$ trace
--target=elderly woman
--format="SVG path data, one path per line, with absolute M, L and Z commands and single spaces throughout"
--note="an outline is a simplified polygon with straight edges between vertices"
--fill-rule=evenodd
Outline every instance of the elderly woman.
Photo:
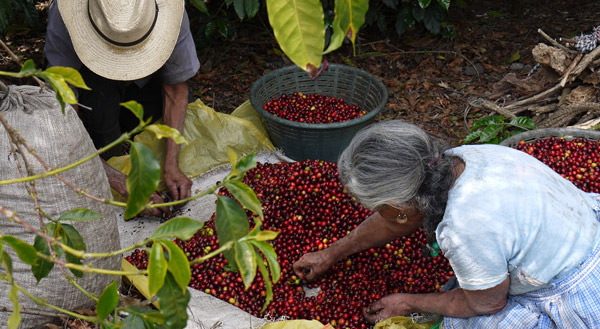
M 583 192 L 538 160 L 520 151 L 498 145 L 473 145 L 444 149 L 441 143 L 414 125 L 394 120 L 371 125 L 358 133 L 339 159 L 339 172 L 346 187 L 364 206 L 377 211 L 348 235 L 322 251 L 305 255 L 293 265 L 296 273 L 302 279 L 311 280 L 319 276 L 341 258 L 412 233 L 423 225 L 431 242 L 437 242 L 452 266 L 458 285 L 447 291 L 427 294 L 394 294 L 383 297 L 365 309 L 365 318 L 372 322 L 395 316 L 417 312 L 444 315 L 443 328 L 600 328 L 600 201 L 597 196 Z

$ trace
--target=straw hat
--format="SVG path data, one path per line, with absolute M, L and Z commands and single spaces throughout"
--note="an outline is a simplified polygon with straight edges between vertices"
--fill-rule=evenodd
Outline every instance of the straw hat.
M 149 75 L 161 68 L 170 56 L 175 46 L 179 33 L 184 11 L 184 0 L 58 0 L 58 8 L 67 28 L 75 50 L 78 56 L 85 66 L 95 73 L 108 79 L 128 81 L 135 80 Z

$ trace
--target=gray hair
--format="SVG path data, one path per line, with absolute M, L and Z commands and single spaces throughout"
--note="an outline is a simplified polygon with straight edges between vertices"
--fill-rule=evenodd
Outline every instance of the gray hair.
M 425 214 L 424 224 L 426 231 L 435 230 L 445 211 L 448 191 L 454 181 L 453 164 L 449 157 L 444 157 L 443 152 L 448 148 L 442 141 L 433 137 L 415 125 L 397 120 L 387 120 L 370 125 L 358 132 L 338 160 L 338 168 L 342 182 L 348 191 L 354 196 L 367 208 L 374 209 L 384 205 L 395 205 L 408 204 L 416 207 Z

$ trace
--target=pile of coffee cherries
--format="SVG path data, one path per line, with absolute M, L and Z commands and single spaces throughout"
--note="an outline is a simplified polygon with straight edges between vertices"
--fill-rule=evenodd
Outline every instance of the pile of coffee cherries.
M 339 261 L 320 279 L 307 285 L 308 291 L 320 291 L 315 294 L 307 294 L 304 289 L 305 283 L 299 281 L 291 267 L 303 254 L 324 249 L 346 235 L 373 212 L 361 206 L 345 191 L 338 177 L 336 164 L 323 161 L 307 161 L 292 163 L 260 163 L 246 174 L 244 181 L 255 191 L 262 202 L 264 214 L 263 228 L 281 232 L 272 243 L 277 253 L 282 275 L 280 281 L 273 286 L 273 299 L 264 313 L 259 312 L 265 303 L 266 290 L 262 278 L 259 274 L 248 290 L 244 291 L 242 280 L 238 273 L 228 271 L 227 262 L 222 255 L 192 266 L 192 280 L 189 286 L 228 302 L 258 317 L 268 316 L 274 318 L 285 316 L 291 319 L 316 319 L 325 324 L 329 323 L 338 328 L 371 328 L 362 315 L 363 309 L 381 297 L 397 292 L 422 293 L 439 291 L 444 283 L 454 274 L 447 260 L 441 255 L 433 257 L 425 247 L 427 237 L 423 231 L 417 231 L 411 236 L 398 239 L 381 247 L 364 251 Z M 219 247 L 213 218 L 189 241 L 175 241 L 192 260 Z M 145 250 L 137 250 L 126 259 L 140 268 L 147 267 L 147 255 Z M 218 192 L 222 195 L 230 195 L 223 189 Z
M 284 94 L 280 97 L 275 99 L 269 100 L 264 107 L 264 110 L 278 117 L 297 122 L 314 123 L 318 124 L 340 122 L 351 120 L 365 115 L 367 112 L 354 105 L 347 104 L 343 98 L 339 98 L 317 94 L 304 94 L 300 92 L 296 92 L 291 95 Z
M 549 137 L 551 138 L 541 139 L 531 142 L 520 141 L 515 148 L 525 152 L 533 156 L 547 165 L 562 176 L 572 182 L 579 188 L 586 192 L 600 193 L 600 143 L 584 138 L 577 138 L 569 140 L 563 138 Z

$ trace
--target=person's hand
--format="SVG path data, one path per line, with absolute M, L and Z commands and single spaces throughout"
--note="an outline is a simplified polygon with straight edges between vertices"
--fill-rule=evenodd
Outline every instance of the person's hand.
M 364 316 L 370 323 L 375 323 L 394 316 L 401 316 L 409 314 L 412 311 L 409 302 L 410 295 L 397 293 L 386 296 L 372 303 L 371 305 L 364 309 Z
M 188 198 L 191 196 L 192 181 L 182 172 L 178 166 L 173 166 L 171 167 L 165 167 L 165 171 L 163 177 L 168 189 L 169 194 L 173 200 L 180 200 Z
M 319 277 L 333 265 L 335 261 L 329 254 L 325 248 L 324 250 L 317 252 L 309 253 L 304 255 L 297 261 L 293 265 L 293 269 L 296 275 L 302 280 L 311 281 Z

